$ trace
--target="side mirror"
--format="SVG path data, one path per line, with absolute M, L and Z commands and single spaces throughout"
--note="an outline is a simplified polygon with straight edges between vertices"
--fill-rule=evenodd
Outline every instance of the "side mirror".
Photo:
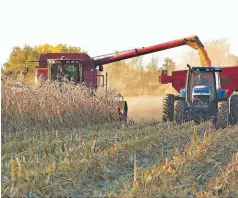
M 95 69 L 101 72 L 103 71 L 103 67 L 104 66 L 100 65 L 95 68 Z
M 101 64 L 99 67 L 99 71 L 102 72 L 103 70 L 103 66 Z

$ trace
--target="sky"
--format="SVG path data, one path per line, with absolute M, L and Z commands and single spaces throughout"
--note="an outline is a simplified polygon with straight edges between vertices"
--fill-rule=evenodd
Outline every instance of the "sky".
M 228 38 L 230 45 L 230 50 L 233 54 L 238 55 L 238 35 L 237 0 L 155 0 L 88 0 L 6 0 L 0 0 L 0 65 L 7 61 L 10 53 L 14 46 L 22 47 L 26 44 L 33 46 L 47 43 L 55 45 L 61 43 L 79 47 L 87 51 L 91 57 L 129 49 L 144 47 L 161 43 L 194 35 L 198 36 L 202 42 L 224 38 Z M 183 53 L 187 50 L 192 50 L 185 46 L 164 51 L 155 53 L 154 54 L 161 64 L 165 57 L 170 56 L 175 62 L 181 60 Z M 145 60 L 149 60 L 152 55 L 145 55 Z

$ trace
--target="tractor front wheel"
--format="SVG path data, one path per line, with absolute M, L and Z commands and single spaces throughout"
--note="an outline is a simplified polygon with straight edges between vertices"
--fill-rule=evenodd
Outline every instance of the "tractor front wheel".
M 238 95 L 232 95 L 230 101 L 230 112 L 231 124 L 238 124 Z
M 163 122 L 167 122 L 168 121 L 172 122 L 174 117 L 174 95 L 172 94 L 168 94 L 164 97 L 163 102 L 163 111 L 162 118 Z
M 174 118 L 177 124 L 183 124 L 181 123 L 185 122 L 185 116 L 186 102 L 184 100 L 180 99 L 175 102 L 174 114 Z
M 229 102 L 227 101 L 219 101 L 218 104 L 217 110 L 217 114 L 215 124 L 215 128 L 217 129 L 222 128 L 222 129 L 226 128 L 229 124 Z

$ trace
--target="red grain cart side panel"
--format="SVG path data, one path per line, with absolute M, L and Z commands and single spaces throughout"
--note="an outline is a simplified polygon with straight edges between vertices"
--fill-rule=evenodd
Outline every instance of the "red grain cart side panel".
M 168 76 L 166 70 L 165 70 L 163 71 L 162 72 L 160 78 L 160 83 L 163 84 L 172 83 L 173 88 L 179 93 L 181 89 L 184 89 L 186 84 L 186 77 L 187 71 L 185 70 L 174 71 L 172 72 L 172 76 Z
M 222 67 L 223 71 L 218 75 L 220 75 L 220 79 L 221 87 L 222 89 L 226 90 L 228 96 L 230 96 L 234 91 L 238 91 L 238 66 L 233 66 L 235 67 Z

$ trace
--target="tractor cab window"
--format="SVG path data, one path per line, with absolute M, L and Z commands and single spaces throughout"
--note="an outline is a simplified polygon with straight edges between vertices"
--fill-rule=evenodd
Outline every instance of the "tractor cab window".
M 216 81 L 214 72 L 208 71 L 193 71 L 191 74 L 191 79 L 189 88 L 190 92 L 190 98 L 197 97 L 208 97 L 210 102 L 214 100 L 215 99 L 216 87 Z
M 81 71 L 80 70 L 80 63 L 75 64 L 73 63 L 67 63 L 67 60 L 65 63 L 61 62 L 54 63 L 50 65 L 51 67 L 51 79 L 54 80 L 61 82 L 79 82 L 81 81 L 80 76 Z
M 192 87 L 193 87 L 201 85 L 208 86 L 212 88 L 214 88 L 215 82 L 214 84 L 215 79 L 214 78 L 214 74 L 213 72 L 197 71 L 193 71 L 191 81 L 192 79 L 191 83 Z

